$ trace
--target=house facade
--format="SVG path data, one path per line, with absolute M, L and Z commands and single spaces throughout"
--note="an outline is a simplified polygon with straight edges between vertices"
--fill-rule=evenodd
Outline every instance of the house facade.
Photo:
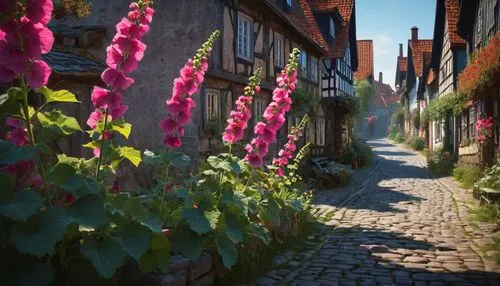
M 466 94 L 471 99 L 467 104 L 466 108 L 462 113 L 457 120 L 458 123 L 456 127 L 459 144 L 458 152 L 460 164 L 472 166 L 486 165 L 492 161 L 500 147 L 500 99 L 499 78 L 498 71 L 487 81 L 483 83 L 485 87 L 477 89 L 471 94 Z M 457 31 L 458 35 L 464 38 L 466 43 L 465 52 L 467 58 L 466 63 L 470 62 L 473 56 L 478 55 L 482 49 L 489 45 L 493 45 L 494 49 L 498 50 L 498 41 L 494 40 L 500 29 L 499 7 L 500 1 L 496 0 L 472 0 L 470 1 L 462 1 L 460 6 L 457 27 Z M 493 117 L 494 121 L 493 126 L 492 138 L 478 144 L 478 133 L 476 129 L 476 124 L 479 120 L 483 119 Z
M 399 100 L 402 110 L 408 110 L 408 103 L 406 99 L 406 94 L 405 90 L 407 74 L 408 66 L 408 57 L 403 57 L 403 45 L 401 42 L 399 45 L 399 54 L 397 58 L 396 69 L 395 84 L 396 92 L 399 97 Z M 407 121 L 406 120 L 399 126 L 403 134 L 407 132 L 408 128 L 406 125 Z
M 436 99 L 445 95 L 456 94 L 457 84 L 457 77 L 464 68 L 466 63 L 466 52 L 465 54 L 466 43 L 464 39 L 457 34 L 457 25 L 459 14 L 460 0 L 438 0 L 436 6 L 435 27 L 433 39 L 432 56 L 431 61 L 426 70 L 428 74 L 428 81 L 425 90 L 428 94 L 426 97 L 427 104 L 430 100 Z M 456 151 L 460 142 L 460 118 L 449 117 L 441 122 L 429 122 L 429 140 L 433 150 L 444 147 Z M 444 143 L 449 146 L 443 146 Z
M 404 103 L 403 107 L 405 111 L 405 124 L 404 128 L 405 132 L 408 136 L 415 137 L 420 135 L 420 126 L 415 118 L 420 116 L 422 109 L 420 105 L 423 100 L 422 94 L 419 94 L 418 89 L 419 85 L 424 79 L 423 72 L 426 62 L 430 61 L 430 56 L 432 48 L 432 40 L 426 39 L 419 39 L 418 34 L 418 27 L 411 27 L 411 38 L 408 42 L 407 57 L 407 70 L 405 80 L 400 80 L 399 91 L 403 100 L 401 101 Z
M 259 120 L 271 99 L 276 77 L 284 67 L 293 48 L 299 48 L 302 52 L 299 59 L 299 80 L 296 91 L 302 95 L 302 101 L 296 101 L 287 117 L 288 130 L 306 113 L 311 117 L 303 140 L 312 141 L 313 156 L 324 156 L 333 154 L 335 149 L 349 141 L 350 131 L 346 123 L 345 107 L 334 103 L 341 98 L 354 96 L 353 73 L 357 67 L 354 0 L 321 1 L 299 0 L 228 0 L 188 1 L 175 0 L 167 2 L 159 1 L 154 4 L 156 12 L 149 32 L 143 41 L 149 46 L 138 70 L 131 75 L 136 81 L 124 96 L 124 103 L 128 105 L 127 121 L 135 125 L 129 140 L 138 149 L 154 149 L 163 145 L 158 123 L 166 114 L 165 101 L 170 97 L 173 79 L 178 76 L 178 71 L 215 29 L 221 30 L 221 35 L 214 47 L 209 61 L 210 65 L 200 92 L 194 96 L 196 103 L 192 121 L 185 129 L 182 149 L 196 161 L 220 151 L 224 148 L 220 137 L 234 103 L 255 70 L 261 68 L 263 77 L 260 93 L 254 98 L 252 122 L 246 132 L 246 139 L 251 139 L 254 124 Z M 58 29 L 76 29 L 80 27 L 99 27 L 103 30 L 102 41 L 105 46 L 115 34 L 115 25 L 127 12 L 128 7 L 121 1 L 103 1 L 91 0 L 92 14 L 82 19 L 69 15 L 57 22 Z M 274 156 L 286 139 L 287 128 L 283 128 L 278 135 L 278 140 L 270 149 L 270 156 Z M 101 62 L 105 57 L 105 49 L 95 50 L 95 58 Z M 90 96 L 90 89 L 78 91 L 77 95 Z M 244 152 L 242 145 L 233 147 L 234 152 Z M 90 108 L 90 102 L 86 102 L 81 113 Z M 94 74 L 99 74 L 104 67 L 99 67 Z M 101 83 L 97 76 L 95 84 Z
M 375 90 L 375 95 L 374 99 L 371 104 L 369 110 L 369 114 L 376 117 L 374 128 L 374 137 L 381 138 L 387 136 L 389 128 L 391 124 L 391 119 L 393 114 L 396 109 L 400 98 L 389 84 L 383 82 L 383 73 L 379 72 L 378 80 L 374 80 L 373 83 Z

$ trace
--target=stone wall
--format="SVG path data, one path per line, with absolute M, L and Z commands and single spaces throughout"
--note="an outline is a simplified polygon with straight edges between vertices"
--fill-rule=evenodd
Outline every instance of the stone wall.
M 178 76 L 179 70 L 209 36 L 213 30 L 221 28 L 223 5 L 222 1 L 216 0 L 171 0 L 167 1 L 155 1 L 156 11 L 151 28 L 144 41 L 148 46 L 145 56 L 138 69 L 131 75 L 135 80 L 135 84 L 124 93 L 124 104 L 130 106 L 125 119 L 134 126 L 129 140 L 130 144 L 139 149 L 152 149 L 162 146 L 162 133 L 159 128 L 159 121 L 166 116 L 165 102 L 171 95 L 173 79 Z M 73 26 L 98 25 L 107 27 L 105 46 L 108 45 L 115 33 L 115 26 L 128 12 L 128 1 L 114 0 L 89 0 L 92 4 L 92 14 L 85 18 L 81 19 L 69 16 L 62 20 L 62 25 Z M 105 59 L 105 49 L 101 49 L 101 57 Z M 199 104 L 199 96 L 195 95 L 195 99 Z

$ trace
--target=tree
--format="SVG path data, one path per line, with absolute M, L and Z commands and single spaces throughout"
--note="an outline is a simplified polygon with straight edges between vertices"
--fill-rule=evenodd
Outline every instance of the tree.
M 368 80 L 364 79 L 365 80 L 356 81 L 355 84 L 355 93 L 356 95 L 359 99 L 359 107 L 360 105 L 359 115 L 368 113 L 371 104 L 375 96 L 375 89 L 374 87 Z

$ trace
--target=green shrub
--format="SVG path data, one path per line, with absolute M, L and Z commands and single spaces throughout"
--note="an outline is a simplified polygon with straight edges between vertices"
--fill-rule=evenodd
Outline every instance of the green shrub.
M 450 152 L 446 151 L 442 149 L 438 149 L 437 151 L 431 152 L 427 158 L 429 171 L 435 175 L 440 176 L 447 176 L 451 174 L 454 164 L 454 159 Z
M 496 190 L 500 190 L 500 163 L 497 163 L 497 164 L 493 166 L 485 171 L 485 176 L 479 180 L 478 185 L 482 187 L 490 188 Z
M 460 182 L 462 187 L 467 189 L 471 188 L 474 184 L 480 180 L 482 173 L 481 169 L 477 167 L 456 166 L 453 170 L 453 176 L 454 176 L 456 180 Z
M 425 145 L 425 141 L 423 139 L 416 137 L 415 137 L 410 140 L 410 145 L 414 150 L 418 151 L 422 151 L 424 149 Z
M 357 140 L 352 140 L 354 141 L 347 145 L 346 151 L 342 159 L 342 163 L 349 165 L 354 166 L 355 162 L 357 162 L 359 167 L 367 166 L 371 164 L 373 155 L 371 147 L 366 144 L 361 142 Z

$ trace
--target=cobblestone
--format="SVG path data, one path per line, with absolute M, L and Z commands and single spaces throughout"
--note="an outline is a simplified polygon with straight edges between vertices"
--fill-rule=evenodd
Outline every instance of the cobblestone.
M 478 253 L 477 243 L 483 243 L 488 240 L 491 228 L 482 225 L 479 229 L 471 227 L 468 223 L 466 202 L 472 198 L 471 194 L 457 187 L 449 178 L 435 179 L 430 177 L 424 167 L 426 163 L 420 156 L 381 140 L 369 141 L 377 157 L 371 167 L 362 169 L 355 174 L 353 186 L 342 189 L 319 191 L 315 194 L 314 202 L 319 209 L 317 213 L 335 212 L 332 219 L 336 223 L 326 223 L 327 227 L 323 228 L 314 235 L 314 240 L 302 252 L 284 254 L 291 262 L 277 265 L 275 269 L 255 282 L 259 285 L 433 285 L 500 285 L 500 266 L 484 260 Z

